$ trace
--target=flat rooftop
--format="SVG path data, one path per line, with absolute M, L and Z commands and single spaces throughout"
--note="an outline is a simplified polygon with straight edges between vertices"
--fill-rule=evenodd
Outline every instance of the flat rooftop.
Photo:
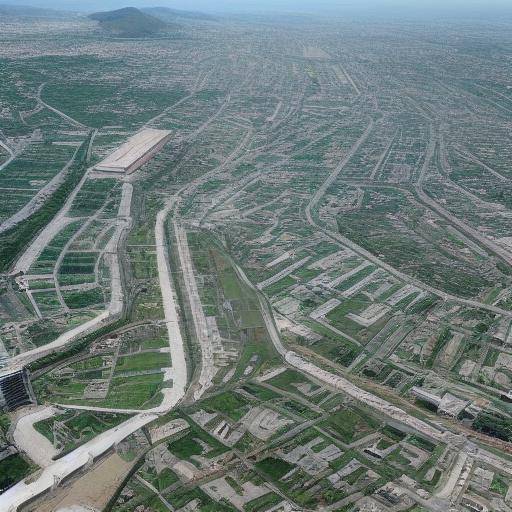
M 123 144 L 103 160 L 94 166 L 94 170 L 120 173 L 127 172 L 132 172 L 149 160 L 163 145 L 167 141 L 170 136 L 171 132 L 166 130 L 148 129 L 144 129 L 131 137 Z

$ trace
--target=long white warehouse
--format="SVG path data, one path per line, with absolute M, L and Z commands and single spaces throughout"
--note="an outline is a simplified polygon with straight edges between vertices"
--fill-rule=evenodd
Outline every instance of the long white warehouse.
M 153 157 L 164 145 L 170 139 L 171 131 L 152 129 L 144 129 L 131 137 L 117 149 L 94 167 L 95 170 L 108 172 L 121 173 L 130 173 L 135 171 Z

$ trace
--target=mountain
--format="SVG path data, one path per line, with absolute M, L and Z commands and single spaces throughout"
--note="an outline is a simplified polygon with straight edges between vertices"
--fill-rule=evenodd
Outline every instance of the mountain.
M 111 35 L 121 37 L 133 38 L 138 37 L 146 37 L 158 34 L 170 28 L 169 24 L 136 8 L 130 7 L 120 9 L 106 12 L 99 12 L 88 15 L 90 19 L 97 21 L 102 29 Z
M 147 8 L 141 8 L 142 11 L 159 19 L 166 22 L 172 22 L 178 19 L 193 20 L 213 21 L 217 19 L 214 16 L 200 12 L 190 11 L 181 10 L 164 7 L 149 7 Z

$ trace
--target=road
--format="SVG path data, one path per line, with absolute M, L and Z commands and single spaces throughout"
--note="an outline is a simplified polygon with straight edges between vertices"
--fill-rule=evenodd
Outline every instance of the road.
M 39 104 L 55 113 L 74 126 L 78 128 L 84 129 L 88 129 L 87 126 L 72 118 L 68 115 L 58 109 L 53 107 L 42 100 L 41 96 L 45 83 L 42 83 L 39 87 L 37 93 L 36 99 Z
M 189 248 L 185 230 L 175 221 L 173 223 L 174 231 L 177 243 L 177 249 L 186 292 L 192 315 L 196 337 L 201 349 L 201 363 L 200 374 L 198 380 L 198 387 L 194 392 L 194 399 L 197 400 L 213 385 L 213 379 L 216 373 L 214 362 L 213 348 L 206 319 L 200 298 Z
M 174 206 L 174 198 L 171 198 L 164 207 L 157 215 L 155 227 L 155 236 L 157 256 L 157 266 L 163 304 L 165 321 L 167 327 L 171 357 L 173 372 L 173 386 L 172 391 L 166 396 L 162 405 L 170 410 L 183 396 L 185 392 L 187 381 L 187 369 L 184 345 L 179 323 L 178 306 L 176 301 L 167 251 L 167 238 L 165 234 L 165 221 L 169 213 Z
M 172 409 L 184 396 L 187 382 L 187 368 L 184 344 L 179 324 L 178 305 L 176 301 L 174 288 L 172 282 L 172 276 L 167 253 L 167 237 L 165 233 L 165 221 L 174 206 L 175 198 L 171 197 L 167 202 L 163 209 L 158 212 L 155 225 L 155 238 L 157 258 L 157 267 L 164 311 L 164 315 L 168 336 L 173 375 L 173 386 L 162 390 L 164 398 L 160 405 L 145 412 L 147 413 L 160 414 L 165 413 Z M 68 409 L 118 413 L 140 413 L 139 409 L 123 409 L 82 406 L 60 405 Z M 127 210 L 122 199 L 120 210 Z M 122 300 L 122 293 L 119 299 Z
M 438 297 L 445 301 L 449 301 L 467 306 L 485 310 L 501 315 L 505 317 L 512 318 L 512 312 L 474 300 L 461 298 L 437 289 L 415 278 L 396 269 L 368 251 L 344 236 L 321 225 L 314 220 L 311 210 L 311 202 L 306 209 L 306 217 L 309 224 L 317 230 L 321 231 L 333 240 L 337 242 L 345 248 L 349 248 L 362 257 L 385 270 L 405 283 L 413 285 Z
M 48 439 L 37 431 L 33 425 L 38 422 L 50 418 L 59 412 L 55 407 L 42 407 L 35 409 L 29 409 L 26 414 L 17 420 L 13 434 L 13 438 L 18 449 L 28 455 L 31 460 L 41 467 L 47 467 L 53 463 L 52 458 L 58 454 L 58 451 Z
M 157 215 L 155 227 L 155 236 L 157 247 L 157 263 L 164 308 L 165 320 L 167 326 L 173 371 L 173 388 L 164 390 L 164 399 L 161 405 L 147 412 L 131 411 L 137 414 L 117 427 L 101 434 L 94 439 L 46 467 L 37 479 L 30 483 L 20 482 L 0 496 L 0 510 L 8 512 L 15 512 L 19 506 L 51 489 L 63 479 L 92 462 L 98 457 L 140 428 L 158 418 L 158 414 L 164 414 L 173 408 L 181 399 L 184 395 L 187 381 L 187 369 L 183 341 L 178 320 L 177 306 L 174 296 L 171 274 L 168 262 L 165 229 L 165 219 L 173 207 L 174 197 L 166 205 Z M 108 409 L 84 407 L 88 410 L 108 410 Z M 102 315 L 108 316 L 110 312 L 106 311 Z M 124 201 L 124 210 L 126 214 L 126 201 Z M 71 407 L 76 410 L 82 407 Z
M 145 425 L 155 420 L 158 416 L 154 414 L 142 413 L 131 418 L 115 428 L 105 432 L 44 468 L 37 478 L 29 483 L 20 482 L 0 495 L 0 510 L 4 512 L 14 512 L 28 501 L 53 488 L 56 484 L 93 461 L 127 437 Z
M 336 180 L 340 174 L 362 145 L 367 139 L 374 127 L 374 122 L 372 119 L 366 129 L 361 136 L 351 148 L 347 154 L 334 170 L 329 175 L 327 178 L 317 190 L 306 207 L 306 215 L 311 218 L 311 211 L 323 197 L 328 189 Z
M 0 234 L 12 228 L 29 217 L 35 212 L 41 208 L 47 200 L 64 181 L 70 169 L 74 162 L 79 149 L 79 147 L 77 147 L 71 158 L 60 171 L 31 198 L 30 201 L 14 214 L 10 217 L 0 224 Z
M 447 442 L 446 435 L 435 427 L 410 415 L 401 409 L 378 397 L 354 385 L 347 379 L 324 370 L 300 356 L 296 353 L 287 349 L 282 343 L 269 306 L 265 299 L 255 286 L 250 282 L 241 268 L 236 266 L 237 275 L 257 294 L 267 330 L 274 346 L 286 363 L 316 380 L 320 381 L 329 387 L 336 389 L 373 408 L 381 413 L 423 433 L 427 436 L 440 442 Z
M 6 150 L 9 154 L 9 156 L 7 160 L 2 164 L 0 164 L 0 171 L 9 165 L 10 162 L 15 158 L 15 154 L 12 149 L 3 142 L 0 139 L 0 146 Z
M 132 184 L 123 184 L 121 202 L 116 221 L 116 229 L 105 250 L 110 269 L 111 283 L 111 293 L 110 302 L 107 309 L 94 318 L 62 334 L 52 342 L 21 354 L 12 358 L 7 366 L 0 373 L 9 372 L 16 368 L 20 368 L 52 351 L 62 348 L 80 336 L 95 330 L 110 318 L 120 314 L 123 308 L 124 300 L 117 251 L 119 242 L 123 233 L 131 224 L 131 220 L 127 206 L 127 198 L 131 198 Z M 66 215 L 78 190 L 77 188 L 63 208 L 53 220 L 36 239 L 15 266 L 15 271 L 29 268 L 43 249 L 60 230 L 71 221 Z

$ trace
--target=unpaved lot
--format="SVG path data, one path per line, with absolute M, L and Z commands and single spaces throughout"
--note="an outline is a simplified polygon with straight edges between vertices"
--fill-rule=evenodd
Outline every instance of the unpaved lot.
M 101 462 L 97 466 L 82 477 L 58 489 L 54 496 L 47 495 L 40 502 L 26 508 L 26 512 L 51 512 L 76 511 L 80 510 L 87 511 L 99 511 L 103 509 L 122 482 L 134 463 L 124 461 L 117 453 L 113 453 Z

